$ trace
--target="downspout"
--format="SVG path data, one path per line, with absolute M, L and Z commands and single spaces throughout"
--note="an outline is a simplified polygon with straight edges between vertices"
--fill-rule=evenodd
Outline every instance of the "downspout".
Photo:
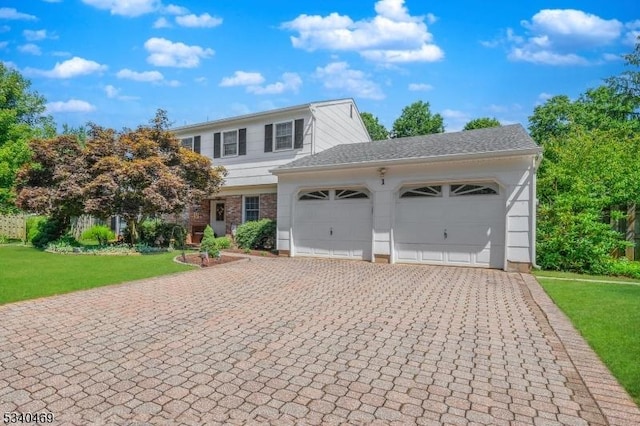
M 542 160 L 542 153 L 538 153 L 533 159 L 532 166 L 532 180 L 530 200 L 531 200 L 530 218 L 532 239 L 531 250 L 531 264 L 534 269 L 542 269 L 536 262 L 536 246 L 537 224 L 536 214 L 538 201 L 537 198 L 537 170 Z
M 316 152 L 316 117 L 314 113 L 315 112 L 315 108 L 313 107 L 309 109 L 311 114 L 312 120 L 311 125 L 312 129 L 311 140 L 311 153 L 313 156 Z

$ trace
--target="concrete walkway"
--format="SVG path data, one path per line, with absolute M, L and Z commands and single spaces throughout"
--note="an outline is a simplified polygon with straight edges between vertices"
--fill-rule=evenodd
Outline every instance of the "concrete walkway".
M 205 269 L 0 307 L 0 412 L 52 412 L 58 424 L 201 424 L 263 422 L 322 424 L 516 424 L 575 425 L 640 424 L 639 411 L 531 276 L 489 270 L 443 267 L 370 264 L 366 262 L 254 258 Z

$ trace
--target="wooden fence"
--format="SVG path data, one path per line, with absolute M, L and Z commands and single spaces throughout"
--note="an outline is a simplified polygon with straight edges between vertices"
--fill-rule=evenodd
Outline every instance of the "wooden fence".
M 26 225 L 27 215 L 0 215 L 0 236 L 6 237 L 10 239 L 18 239 L 24 241 L 26 240 Z

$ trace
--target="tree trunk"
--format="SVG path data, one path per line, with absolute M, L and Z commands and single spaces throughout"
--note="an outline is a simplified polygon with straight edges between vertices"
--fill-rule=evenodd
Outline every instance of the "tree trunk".
M 138 239 L 138 228 L 136 220 L 132 218 L 128 218 L 126 219 L 128 230 L 129 228 L 130 241 L 131 245 L 135 245 L 137 243 Z

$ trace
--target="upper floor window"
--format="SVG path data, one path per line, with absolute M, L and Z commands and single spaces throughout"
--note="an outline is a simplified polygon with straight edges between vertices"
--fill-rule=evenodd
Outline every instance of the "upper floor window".
M 195 136 L 193 137 L 182 138 L 181 141 L 181 146 L 187 149 L 191 150 L 195 152 L 200 153 L 200 149 L 201 137 L 199 136 Z
M 238 133 L 236 129 L 232 131 L 222 132 L 223 144 L 223 156 L 225 157 L 230 156 L 234 156 L 238 155 Z
M 188 149 L 192 150 L 193 148 L 193 138 L 189 137 L 190 138 L 182 138 L 181 141 L 181 146 Z
M 293 148 L 293 122 L 289 121 L 290 122 L 278 123 L 275 124 L 275 150 L 284 150 Z

